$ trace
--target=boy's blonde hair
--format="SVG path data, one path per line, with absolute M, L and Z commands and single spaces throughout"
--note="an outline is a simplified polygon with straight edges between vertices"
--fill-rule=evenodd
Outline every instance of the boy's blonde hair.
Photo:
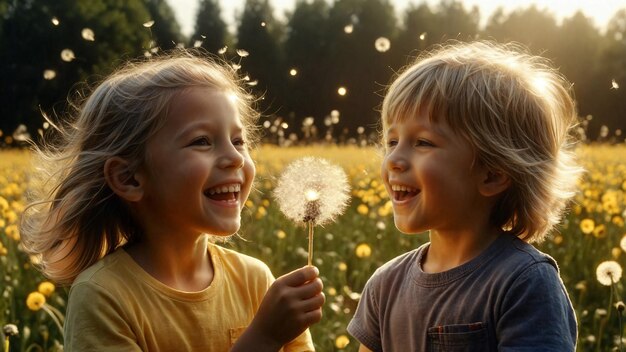
M 126 204 L 114 194 L 105 181 L 104 168 L 106 160 L 114 156 L 121 156 L 130 162 L 128 173 L 133 174 L 146 159 L 145 144 L 163 124 L 172 100 L 186 89 L 194 87 L 207 87 L 237 95 L 241 121 L 244 126 L 244 134 L 248 141 L 253 137 L 257 114 L 252 107 L 253 99 L 243 88 L 234 70 L 224 62 L 201 56 L 198 52 L 182 51 L 146 61 L 129 63 L 106 78 L 76 110 L 75 118 L 55 129 L 59 131 L 56 143 L 34 148 L 37 159 L 39 182 L 30 195 L 36 201 L 27 207 L 21 226 L 22 242 L 27 253 L 31 254 L 47 276 L 59 283 L 71 283 L 80 272 L 122 244 L 137 241 L 142 231 L 132 217 Z M 71 265 L 52 271 L 45 255 L 68 241 L 73 242 Z
M 542 241 L 546 235 L 559 221 L 568 200 L 573 195 L 581 170 L 575 162 L 569 131 L 578 119 L 571 93 L 571 85 L 543 58 L 527 54 L 520 46 L 513 44 L 502 45 L 484 41 L 480 42 L 445 44 L 418 58 L 416 62 L 399 75 L 389 88 L 382 105 L 382 124 L 384 133 L 391 122 L 410 118 L 425 110 L 431 119 L 446 123 L 460 136 L 468 141 L 475 153 L 475 162 L 484 165 L 489 169 L 502 172 L 511 178 L 511 186 L 499 197 L 490 217 L 492 224 L 512 233 L 529 242 Z

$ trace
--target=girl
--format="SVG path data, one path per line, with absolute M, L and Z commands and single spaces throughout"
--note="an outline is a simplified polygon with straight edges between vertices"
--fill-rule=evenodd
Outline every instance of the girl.
M 98 86 L 82 106 L 75 121 L 60 129 L 62 139 L 56 147 L 36 150 L 46 166 L 40 170 L 48 190 L 25 214 L 22 231 L 25 250 L 39 258 L 43 272 L 60 283 L 71 283 L 65 327 L 65 350 L 223 351 L 234 350 L 277 351 L 284 346 L 287 351 L 314 350 L 307 327 L 321 319 L 322 285 L 316 268 L 306 267 L 274 280 L 268 267 L 258 260 L 215 245 L 211 239 L 227 238 L 240 228 L 240 212 L 250 192 L 256 170 L 248 151 L 256 115 L 250 106 L 250 98 L 240 86 L 233 70 L 209 60 L 185 54 L 126 66 L 113 74 Z

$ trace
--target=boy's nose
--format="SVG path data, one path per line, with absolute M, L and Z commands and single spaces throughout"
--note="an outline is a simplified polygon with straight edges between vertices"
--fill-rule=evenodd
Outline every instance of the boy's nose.
M 393 171 L 399 172 L 404 171 L 408 168 L 408 163 L 405 159 L 400 157 L 393 154 L 390 154 L 386 159 L 385 163 L 388 170 Z

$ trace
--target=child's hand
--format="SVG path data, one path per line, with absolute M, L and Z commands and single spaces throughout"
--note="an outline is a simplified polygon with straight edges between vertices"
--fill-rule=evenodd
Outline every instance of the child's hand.
M 322 316 L 322 306 L 325 300 L 322 281 L 318 278 L 319 272 L 316 267 L 303 267 L 277 279 L 268 290 L 251 324 L 238 341 L 233 351 L 251 342 L 257 351 L 277 351 L 304 332 L 309 326 L 320 321 Z

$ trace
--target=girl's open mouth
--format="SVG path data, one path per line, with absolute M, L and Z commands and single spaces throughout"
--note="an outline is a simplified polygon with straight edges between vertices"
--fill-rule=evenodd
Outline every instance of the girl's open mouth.
M 228 184 L 219 186 L 209 189 L 204 192 L 205 196 L 215 201 L 220 201 L 229 202 L 236 201 L 239 197 L 239 193 L 241 188 L 241 184 Z

